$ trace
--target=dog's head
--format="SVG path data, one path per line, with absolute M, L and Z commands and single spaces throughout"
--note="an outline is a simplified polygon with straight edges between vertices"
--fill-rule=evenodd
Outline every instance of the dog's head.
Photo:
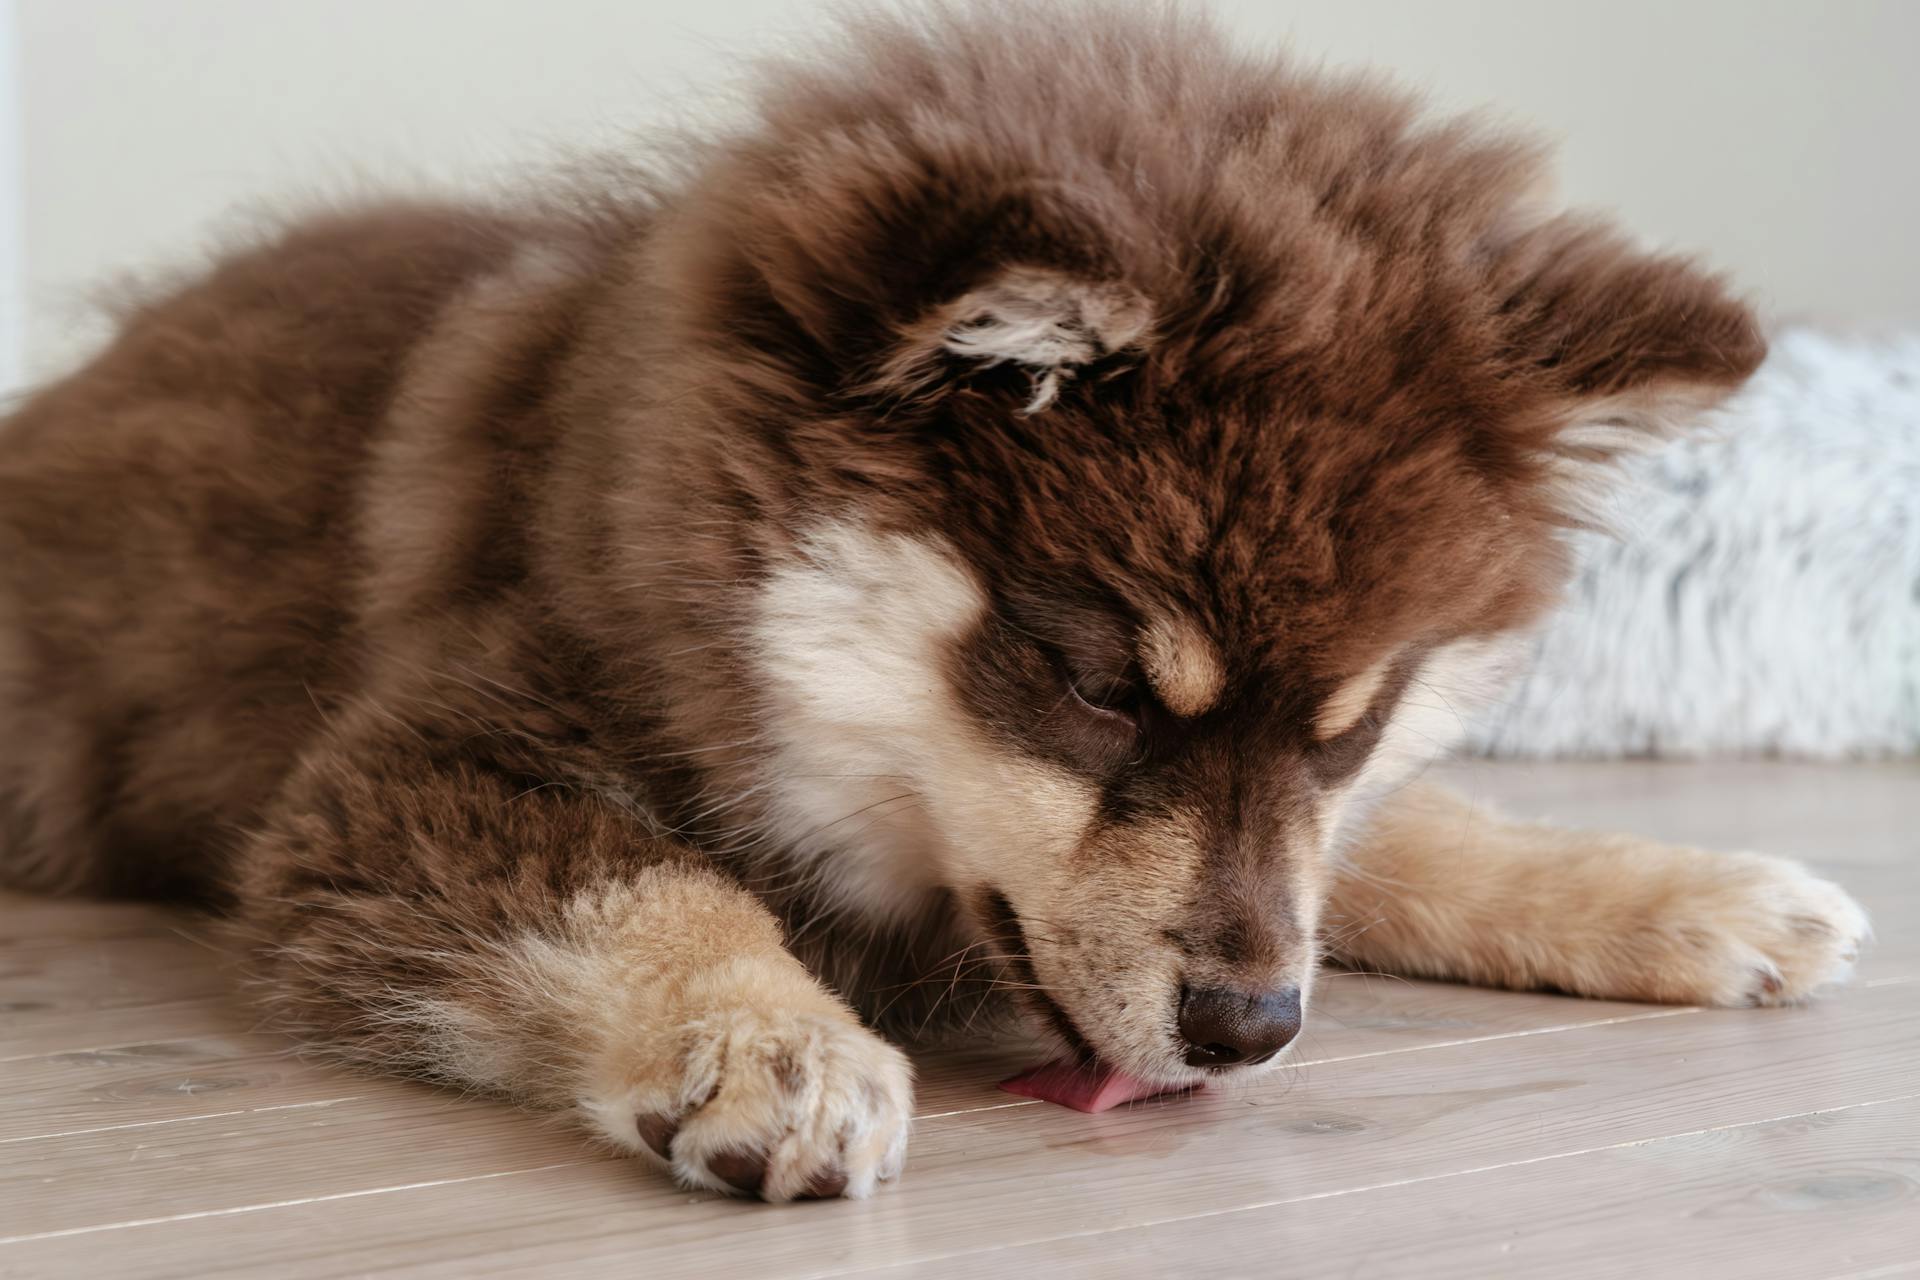
M 1641 254 L 1606 228 L 1533 210 L 1534 152 L 1461 126 L 1419 127 L 1406 103 L 1366 85 L 1313 83 L 1176 20 L 1059 25 L 1044 33 L 1007 22 L 874 32 L 851 69 L 792 71 L 770 95 L 764 130 L 736 144 L 688 196 L 659 268 L 694 305 L 676 324 L 707 353 L 698 390 L 738 425 L 714 466 L 765 526 L 748 620 L 769 822 L 841 904 L 885 916 L 941 890 L 960 903 L 1042 1020 L 1083 1051 L 1159 1081 L 1265 1060 L 1294 1033 L 1314 969 L 1321 903 L 1344 814 L 1413 757 L 1437 750 L 1563 576 L 1562 529 L 1582 519 L 1582 494 L 1613 453 L 1736 387 L 1763 354 L 1750 314 L 1686 262 Z

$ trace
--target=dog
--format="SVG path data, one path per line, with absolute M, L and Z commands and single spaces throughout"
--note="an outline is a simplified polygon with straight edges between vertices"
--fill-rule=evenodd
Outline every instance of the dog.
M 764 1197 L 865 1196 L 902 1169 L 912 1105 L 906 1035 L 1006 1010 L 1088 1066 L 1163 1087 L 1270 1071 L 1300 1027 L 1322 958 L 1405 974 L 1618 999 L 1733 1005 L 1792 1003 L 1847 974 L 1867 921 L 1847 894 L 1791 862 L 1491 820 L 1415 777 L 1512 672 L 1568 570 L 1564 531 L 1591 521 L 1613 459 L 1693 420 L 1742 385 L 1766 350 L 1752 311 L 1715 275 L 1542 202 L 1535 145 L 1470 123 L 1428 121 L 1399 93 L 1243 51 L 1192 11 L 1060 4 L 918 9 L 854 20 L 832 51 L 763 68 L 750 120 L 509 199 L 394 200 L 297 218 L 124 313 L 110 346 L 16 408 L 0 444 L 0 859 L 17 887 L 197 900 L 222 913 L 277 1024 L 339 1060 L 548 1108 L 693 1187 Z

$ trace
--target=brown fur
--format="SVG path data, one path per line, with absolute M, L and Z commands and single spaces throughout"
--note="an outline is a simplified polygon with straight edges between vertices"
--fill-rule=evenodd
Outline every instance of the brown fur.
M 1534 149 L 1462 124 L 1422 125 L 1409 102 L 1370 83 L 1321 81 L 1233 49 L 1192 17 L 988 5 L 868 22 L 834 59 L 769 69 L 754 126 L 692 146 L 665 179 L 623 178 L 520 206 L 397 204 L 307 220 L 129 315 L 110 349 L 13 415 L 0 456 L 0 863 L 9 879 L 50 889 L 185 894 L 228 905 L 272 1009 L 307 1040 L 354 1060 L 570 1110 L 609 1142 L 663 1157 L 688 1182 L 767 1195 L 862 1193 L 899 1168 L 909 1102 L 906 1063 L 853 1016 L 891 1030 L 974 1009 L 1011 979 L 1044 1029 L 1133 1071 L 1184 1080 L 1174 1021 L 1182 986 L 1308 987 L 1323 916 L 1353 957 L 1478 980 L 1670 999 L 1790 998 L 1828 976 L 1864 922 L 1795 869 L 1629 845 L 1561 874 L 1557 838 L 1505 829 L 1470 900 L 1437 880 L 1447 815 L 1390 804 L 1365 826 L 1435 682 L 1491 661 L 1552 599 L 1582 492 L 1611 453 L 1739 385 L 1764 353 L 1752 317 L 1715 279 L 1587 220 L 1530 213 Z M 1835 942 L 1795 951 L 1758 900 L 1787 884 Z M 1721 951 L 1670 971 L 1662 943 L 1705 929 Z M 1600 904 L 1577 941 L 1553 924 Z M 1750 951 L 1778 981 L 1737 980 Z

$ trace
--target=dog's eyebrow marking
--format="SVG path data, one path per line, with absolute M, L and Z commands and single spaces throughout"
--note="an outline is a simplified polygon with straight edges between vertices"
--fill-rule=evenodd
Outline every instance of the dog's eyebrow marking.
M 1322 742 L 1336 737 L 1354 727 L 1372 704 L 1392 668 L 1392 656 L 1381 660 L 1359 674 L 1347 680 L 1330 695 L 1321 706 L 1314 724 L 1315 737 Z
M 1187 619 L 1178 616 L 1160 618 L 1150 623 L 1141 634 L 1139 646 L 1140 663 L 1157 696 L 1168 709 L 1183 717 L 1196 716 L 1210 708 L 1219 697 L 1225 682 L 1225 673 L 1217 650 L 1209 638 Z

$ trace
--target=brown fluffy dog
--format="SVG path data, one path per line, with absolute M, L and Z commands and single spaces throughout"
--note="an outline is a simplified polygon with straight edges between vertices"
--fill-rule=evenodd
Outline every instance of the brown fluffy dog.
M 1489 691 L 1565 570 L 1561 537 L 1612 454 L 1737 388 L 1764 354 L 1752 316 L 1712 278 L 1590 222 L 1534 208 L 1534 149 L 1460 125 L 1423 126 L 1407 101 L 1367 84 L 1309 80 L 1175 15 L 1070 14 L 1058 6 L 870 22 L 833 60 L 771 70 L 752 126 L 694 148 L 670 180 L 610 180 L 589 197 L 500 206 L 397 204 L 304 222 L 129 315 L 109 350 L 17 411 L 0 452 L 0 844 L 8 879 L 53 890 L 190 894 L 222 903 L 247 934 L 267 1001 L 297 1034 L 350 1060 L 554 1107 L 693 1184 L 765 1195 L 866 1194 L 900 1167 L 911 1106 L 907 1061 L 878 1034 L 1017 990 L 1032 1020 L 1089 1061 L 1161 1083 L 1258 1072 L 1296 1032 L 1320 953 L 1398 971 L 1601 996 L 1731 1004 L 1793 1000 L 1846 972 L 1865 920 L 1845 894 L 1790 863 L 1485 822 L 1467 849 L 1458 805 L 1404 781 Z

